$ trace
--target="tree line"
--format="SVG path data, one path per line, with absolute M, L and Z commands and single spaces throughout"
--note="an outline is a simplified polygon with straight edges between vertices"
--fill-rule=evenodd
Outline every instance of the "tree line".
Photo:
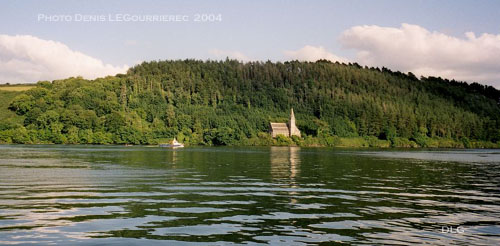
M 228 59 L 224 61 L 182 60 L 145 62 L 130 69 L 125 73 L 89 81 L 79 77 L 60 80 L 38 82 L 36 87 L 27 91 L 18 93 L 4 106 L 16 114 L 8 114 L 0 120 L 0 141 L 7 143 L 132 144 L 155 144 L 176 137 L 183 142 L 193 145 L 312 145 L 333 146 L 352 145 L 416 147 L 472 147 L 493 146 L 500 141 L 500 91 L 490 86 L 454 81 L 433 77 L 418 78 L 411 73 L 394 72 L 386 68 L 368 68 L 355 64 L 341 64 L 322 60 L 315 62 L 241 62 Z M 305 137 L 272 139 L 268 133 L 269 122 L 287 122 L 290 108 L 294 108 L 298 126 Z

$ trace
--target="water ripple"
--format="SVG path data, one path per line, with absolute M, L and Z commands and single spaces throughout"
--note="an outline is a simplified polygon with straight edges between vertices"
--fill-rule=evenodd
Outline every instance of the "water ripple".
M 376 245 L 393 244 L 474 245 L 500 245 L 500 151 L 493 150 L 437 151 L 363 151 L 277 147 L 248 149 L 242 148 L 188 148 L 176 151 L 139 147 L 129 148 L 113 146 L 0 146 L 0 244 L 61 244 L 94 245 L 99 244 L 180 245 L 306 245 L 342 243 Z

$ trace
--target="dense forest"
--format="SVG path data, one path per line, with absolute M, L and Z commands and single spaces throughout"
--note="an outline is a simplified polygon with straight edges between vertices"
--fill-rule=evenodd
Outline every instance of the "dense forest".
M 368 68 L 355 64 L 341 64 L 322 60 L 315 62 L 256 62 L 242 63 L 235 60 L 215 61 L 180 60 L 146 62 L 132 68 L 126 73 L 88 81 L 80 77 L 61 80 L 38 82 L 36 87 L 22 92 L 0 92 L 2 107 L 0 111 L 0 142 L 7 143 L 106 144 L 156 144 L 176 137 L 182 142 L 193 145 L 263 145 L 413 147 L 498 147 L 500 143 L 500 91 L 490 86 L 453 81 L 432 77 L 418 78 L 411 73 L 394 72 L 386 68 Z M 273 140 L 269 134 L 269 122 L 287 122 L 290 108 L 294 109 L 298 126 L 304 136 L 290 138 L 281 136 Z

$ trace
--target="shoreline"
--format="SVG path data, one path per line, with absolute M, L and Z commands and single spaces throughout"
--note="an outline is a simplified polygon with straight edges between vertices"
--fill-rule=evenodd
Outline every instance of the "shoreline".
M 379 149 L 388 150 L 421 150 L 425 149 L 432 150 L 436 150 L 445 149 L 450 150 L 454 149 L 461 150 L 487 149 L 496 150 L 500 149 L 500 146 L 492 147 L 488 146 L 470 147 L 469 148 L 465 147 L 452 146 L 446 147 L 427 147 L 417 146 L 413 147 L 395 146 L 348 146 L 340 145 L 336 146 L 314 145 L 301 145 L 303 146 L 295 145 L 185 145 L 185 148 L 198 147 L 211 147 L 215 148 L 226 147 L 287 147 L 310 148 L 344 149 L 371 149 L 375 150 Z M 41 146 L 45 145 L 50 146 L 96 146 L 131 147 L 141 147 L 150 148 L 171 149 L 169 148 L 161 147 L 157 144 L 135 144 L 131 145 L 121 144 L 117 144 L 111 143 L 107 144 L 89 143 L 91 144 L 75 143 L 77 144 L 69 143 L 0 143 L 0 145 L 11 146 Z M 178 149 L 183 149 L 181 148 L 175 148 Z

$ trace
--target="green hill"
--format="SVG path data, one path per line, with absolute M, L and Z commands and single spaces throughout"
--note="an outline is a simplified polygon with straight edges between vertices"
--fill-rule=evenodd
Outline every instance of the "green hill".
M 10 103 L 14 98 L 22 93 L 18 91 L 5 91 L 0 89 L 0 131 L 5 130 L 12 128 L 16 128 L 23 124 L 23 117 L 21 116 L 16 115 L 16 113 L 11 110 L 8 109 Z
M 125 74 L 92 80 L 72 78 L 50 82 L 39 82 L 36 88 L 20 93 L 13 99 L 3 94 L 0 125 L 0 141 L 10 143 L 85 143 L 104 144 L 115 143 L 154 144 L 177 136 L 182 141 L 189 144 L 224 145 L 292 145 L 355 146 L 497 147 L 500 140 L 500 92 L 490 86 L 445 80 L 433 77 L 417 79 L 414 75 L 391 71 L 385 68 L 364 68 L 356 64 L 342 64 L 323 61 L 313 62 L 287 62 L 283 63 L 261 62 L 242 63 L 233 60 L 219 61 L 207 61 L 186 60 L 182 61 L 155 61 L 141 64 L 132 68 Z M 285 138 L 271 139 L 267 133 L 270 121 L 286 122 L 292 106 L 296 114 L 298 127 L 303 133 L 303 138 Z M 17 115 L 5 111 L 7 107 Z

